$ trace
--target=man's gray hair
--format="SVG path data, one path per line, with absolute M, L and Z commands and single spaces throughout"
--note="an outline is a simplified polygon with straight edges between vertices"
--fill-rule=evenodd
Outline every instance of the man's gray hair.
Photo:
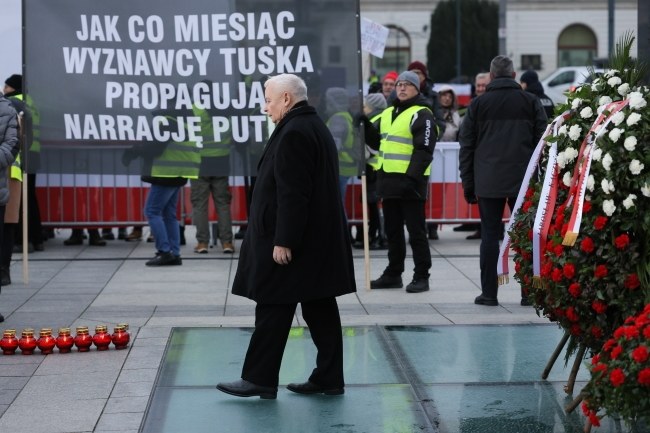
M 481 72 L 476 75 L 475 80 L 476 81 L 483 79 L 489 78 L 490 76 L 491 75 L 487 72 Z
M 282 74 L 270 77 L 269 77 L 263 86 L 266 88 L 272 83 L 275 87 L 275 92 L 286 92 L 290 94 L 294 97 L 296 102 L 307 100 L 307 88 L 303 79 L 296 75 L 292 74 Z
M 497 55 L 491 62 L 490 69 L 490 74 L 495 77 L 511 77 L 514 72 L 513 62 L 509 57 L 501 55 Z

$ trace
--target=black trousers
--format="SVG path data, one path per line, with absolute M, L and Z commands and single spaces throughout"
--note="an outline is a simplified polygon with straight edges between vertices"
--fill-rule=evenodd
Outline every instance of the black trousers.
M 400 276 L 404 271 L 404 263 L 406 256 L 406 243 L 404 231 L 405 224 L 409 235 L 409 242 L 413 251 L 414 269 L 414 278 L 428 278 L 431 265 L 431 255 L 427 236 L 425 220 L 425 202 L 416 200 L 383 199 L 383 205 L 385 230 L 388 243 L 388 266 L 383 273 L 393 276 Z
M 480 265 L 482 294 L 486 297 L 496 299 L 498 294 L 497 265 L 499 258 L 499 243 L 503 228 L 502 220 L 506 202 L 512 212 L 516 199 L 515 197 L 505 198 L 483 198 L 479 197 L 478 201 L 481 223 Z
M 281 363 L 297 304 L 257 304 L 256 309 L 255 329 L 251 338 L 242 370 L 242 378 L 257 385 L 273 387 L 278 386 Z M 303 317 L 307 324 L 313 341 L 317 349 L 316 366 L 308 380 L 324 387 L 339 388 L 344 386 L 343 369 L 343 347 L 341 323 L 336 299 L 332 297 L 309 302 L 301 302 Z

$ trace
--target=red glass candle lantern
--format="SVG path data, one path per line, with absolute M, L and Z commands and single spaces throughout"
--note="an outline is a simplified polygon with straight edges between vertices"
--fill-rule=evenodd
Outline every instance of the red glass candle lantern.
M 95 334 L 93 337 L 93 343 L 97 348 L 98 351 L 108 350 L 111 342 L 111 335 L 107 331 L 107 325 L 97 325 L 95 330 Z
M 21 337 L 18 342 L 18 347 L 20 348 L 23 355 L 33 355 L 34 350 L 37 346 L 37 341 L 34 335 L 34 330 L 30 328 L 24 328 L 21 334 Z
M 56 345 L 59 350 L 59 353 L 67 353 L 71 352 L 71 349 L 74 344 L 74 337 L 71 336 L 70 328 L 60 328 L 58 337 L 56 339 Z
M 8 329 L 3 332 L 3 337 L 0 341 L 0 349 L 2 349 L 4 355 L 13 355 L 18 347 L 18 340 L 16 337 L 16 331 L 13 329 Z
M 119 324 L 114 328 L 114 332 L 112 335 L 112 341 L 114 345 L 116 350 L 126 349 L 130 340 L 130 334 L 126 330 L 123 324 Z
M 89 333 L 88 326 L 81 326 L 76 328 L 76 335 L 74 339 L 74 342 L 79 352 L 88 352 L 93 342 L 92 336 Z
M 37 341 L 37 346 L 40 350 L 43 355 L 52 354 L 54 348 L 56 344 L 56 339 L 52 335 L 52 328 L 42 328 L 39 334 L 39 338 Z
M 121 327 L 120 326 L 124 328 L 124 331 L 128 331 L 129 329 L 129 324 L 127 323 L 119 323 L 115 326 Z

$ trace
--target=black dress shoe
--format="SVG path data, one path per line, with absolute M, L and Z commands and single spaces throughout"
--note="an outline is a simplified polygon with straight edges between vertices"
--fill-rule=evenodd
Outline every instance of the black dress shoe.
M 82 236 L 72 235 L 71 237 L 67 239 L 63 242 L 65 246 L 79 245 L 83 244 L 83 240 Z
M 44 251 L 44 247 L 43 243 L 35 243 L 34 245 L 33 243 L 34 250 L 39 252 Z
M 309 381 L 302 383 L 291 383 L 287 385 L 287 389 L 293 392 L 301 394 L 313 394 L 336 395 L 340 395 L 344 394 L 344 387 L 326 387 L 318 385 Z
M 479 305 L 494 306 L 498 306 L 498 300 L 495 298 L 489 298 L 482 295 L 479 295 L 479 296 L 475 298 L 474 303 Z
M 165 252 L 163 253 L 156 253 L 156 257 L 146 262 L 146 266 L 169 266 L 182 265 L 182 260 L 180 256 L 176 256 L 170 252 Z
M 468 240 L 472 240 L 481 239 L 481 234 L 480 230 L 478 230 L 472 234 L 467 236 L 466 239 Z
M 476 230 L 476 228 L 477 224 L 470 223 L 466 223 L 453 228 L 454 233 L 455 232 L 472 231 Z
M 406 286 L 406 292 L 411 293 L 419 293 L 429 291 L 429 282 L 428 278 L 416 278 L 414 277 L 413 281 Z
M 376 280 L 371 281 L 371 289 L 400 289 L 403 285 L 401 276 L 392 276 L 383 274 Z
M 0 324 L 2 321 L 3 323 L 5 319 L 3 315 L 1 313 L 0 316 Z
M 231 395 L 242 397 L 247 397 L 258 396 L 263 399 L 277 399 L 277 387 L 269 387 L 256 385 L 243 379 L 237 381 L 226 383 L 221 383 L 217 384 L 216 388 L 221 391 Z

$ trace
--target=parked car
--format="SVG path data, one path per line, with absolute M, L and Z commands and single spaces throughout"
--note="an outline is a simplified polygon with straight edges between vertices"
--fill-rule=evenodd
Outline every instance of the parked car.
M 593 68 L 586 66 L 571 66 L 569 67 L 560 67 L 541 81 L 546 94 L 551 98 L 556 105 L 565 103 L 567 98 L 567 93 L 573 90 L 583 84 L 592 81 L 591 74 L 592 69 L 597 75 L 605 71 L 599 68 Z

